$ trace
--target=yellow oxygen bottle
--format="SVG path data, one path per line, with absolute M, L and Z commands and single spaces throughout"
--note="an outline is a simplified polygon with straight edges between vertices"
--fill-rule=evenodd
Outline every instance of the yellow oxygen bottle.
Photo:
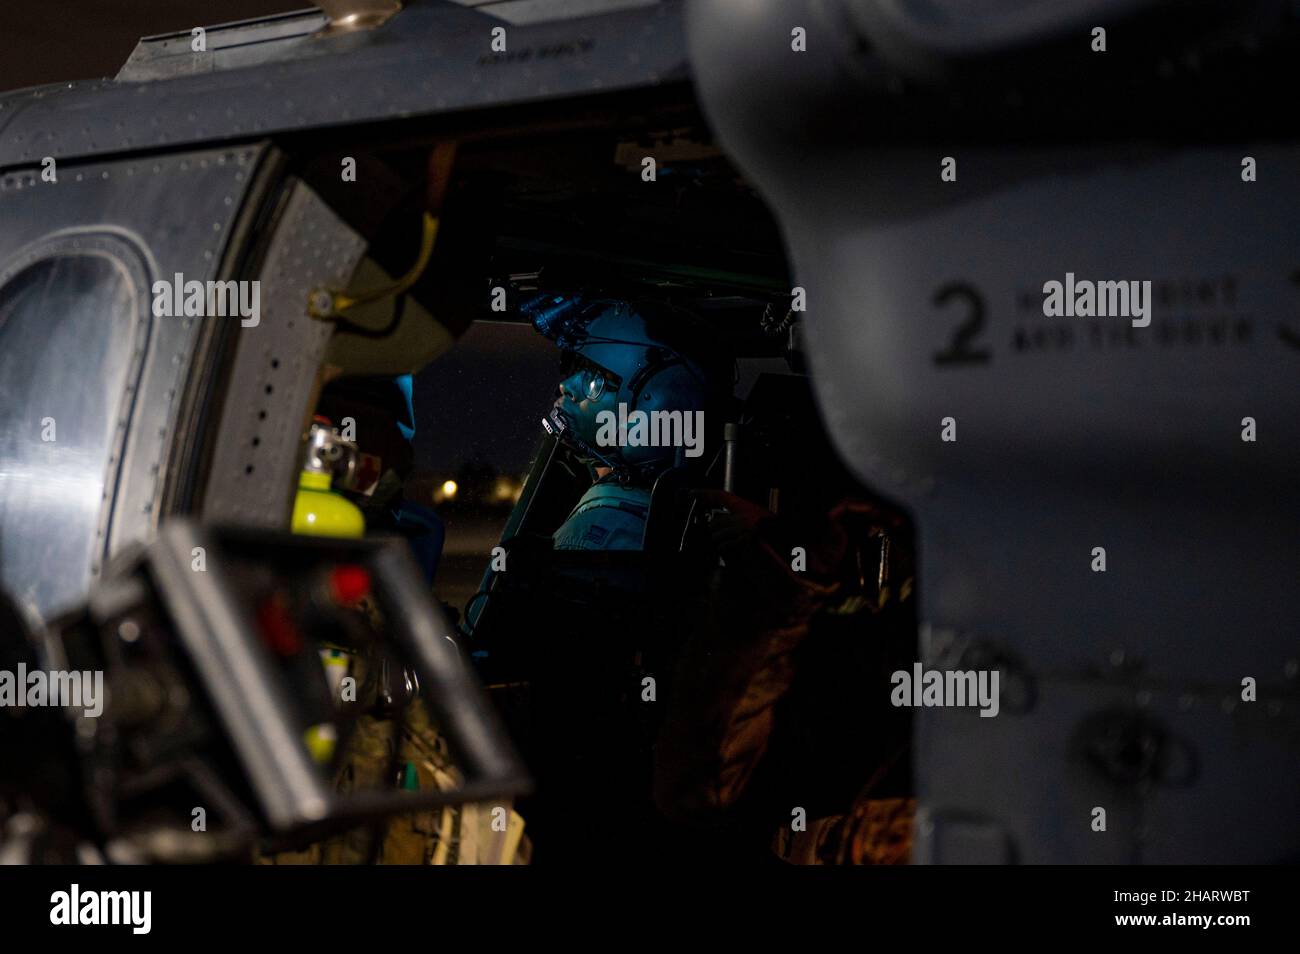
M 364 536 L 365 524 L 362 511 L 344 496 L 331 489 L 336 470 L 349 474 L 355 469 L 357 457 L 356 447 L 339 436 L 327 418 L 316 417 L 311 428 L 305 462 L 300 474 L 292 518 L 292 531 L 297 534 L 336 537 L 359 538 Z M 336 727 L 328 722 L 308 727 L 304 734 L 304 741 L 313 758 L 322 765 L 328 765 L 334 757 L 338 738 Z M 352 654 L 338 647 L 326 646 L 319 651 L 333 693 L 337 694 L 343 678 L 349 674 Z
M 349 470 L 355 467 L 357 448 L 339 437 L 326 419 L 317 417 L 312 425 L 304 467 L 300 473 L 298 488 L 295 498 L 291 527 L 294 534 L 356 538 L 364 537 L 365 527 L 364 517 L 360 508 L 340 494 L 331 489 L 335 470 L 340 464 Z

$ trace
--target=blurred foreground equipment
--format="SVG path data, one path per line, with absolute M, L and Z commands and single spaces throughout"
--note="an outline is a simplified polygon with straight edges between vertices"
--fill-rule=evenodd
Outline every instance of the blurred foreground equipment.
M 79 673 L 88 688 L 101 673 L 100 712 L 81 699 L 61 698 L 62 708 L 3 709 L 0 738 L 9 757 L 0 771 L 0 810 L 6 823 L 0 849 L 9 862 L 248 860 L 254 850 L 298 849 L 327 835 L 446 805 L 475 803 L 486 820 L 500 807 L 500 848 L 509 848 L 512 797 L 528 789 L 527 778 L 401 540 L 302 538 L 279 532 L 208 528 L 185 520 L 167 524 L 153 545 L 126 555 L 93 592 L 85 606 L 55 621 L 35 639 L 6 640 L 3 659 L 32 672 Z M 430 724 L 437 725 L 436 785 L 421 785 L 431 757 L 411 758 L 411 744 L 393 745 L 391 766 L 372 778 L 339 780 L 341 771 L 381 735 L 427 738 Z

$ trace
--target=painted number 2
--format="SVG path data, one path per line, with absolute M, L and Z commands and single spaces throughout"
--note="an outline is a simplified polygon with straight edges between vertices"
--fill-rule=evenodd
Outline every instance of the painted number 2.
M 968 364 L 988 364 L 992 357 L 988 350 L 974 347 L 975 338 L 984 330 L 985 310 L 983 300 L 978 291 L 967 283 L 955 282 L 944 286 L 937 291 L 932 300 L 935 306 L 941 308 L 955 297 L 967 303 L 966 317 L 953 331 L 947 348 L 934 353 L 933 360 L 936 365 L 945 366 Z

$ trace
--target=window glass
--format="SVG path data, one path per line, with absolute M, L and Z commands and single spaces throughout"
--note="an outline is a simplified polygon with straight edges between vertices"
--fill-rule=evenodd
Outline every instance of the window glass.
M 103 546 L 101 516 L 113 488 L 110 458 L 114 456 L 119 416 L 124 410 L 137 322 L 142 312 L 131 276 L 119 262 L 99 253 L 46 258 L 21 270 L 0 289 L 0 584 L 16 599 L 45 616 L 80 600 L 87 590 L 94 563 Z

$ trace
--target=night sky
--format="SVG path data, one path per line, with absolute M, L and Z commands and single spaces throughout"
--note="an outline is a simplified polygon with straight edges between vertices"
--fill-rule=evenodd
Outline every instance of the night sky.
M 35 4 L 12 0 L 5 7 L 4 23 L 0 26 L 0 91 L 71 80 L 96 79 L 115 75 L 141 37 L 303 9 L 313 5 L 307 0 L 39 0 Z
M 560 378 L 559 349 L 527 325 L 480 322 L 471 326 L 453 349 L 415 376 L 414 396 L 416 427 L 415 447 L 417 469 L 451 473 L 462 464 L 477 458 L 506 474 L 522 476 L 543 430 L 540 419 L 550 407 Z

